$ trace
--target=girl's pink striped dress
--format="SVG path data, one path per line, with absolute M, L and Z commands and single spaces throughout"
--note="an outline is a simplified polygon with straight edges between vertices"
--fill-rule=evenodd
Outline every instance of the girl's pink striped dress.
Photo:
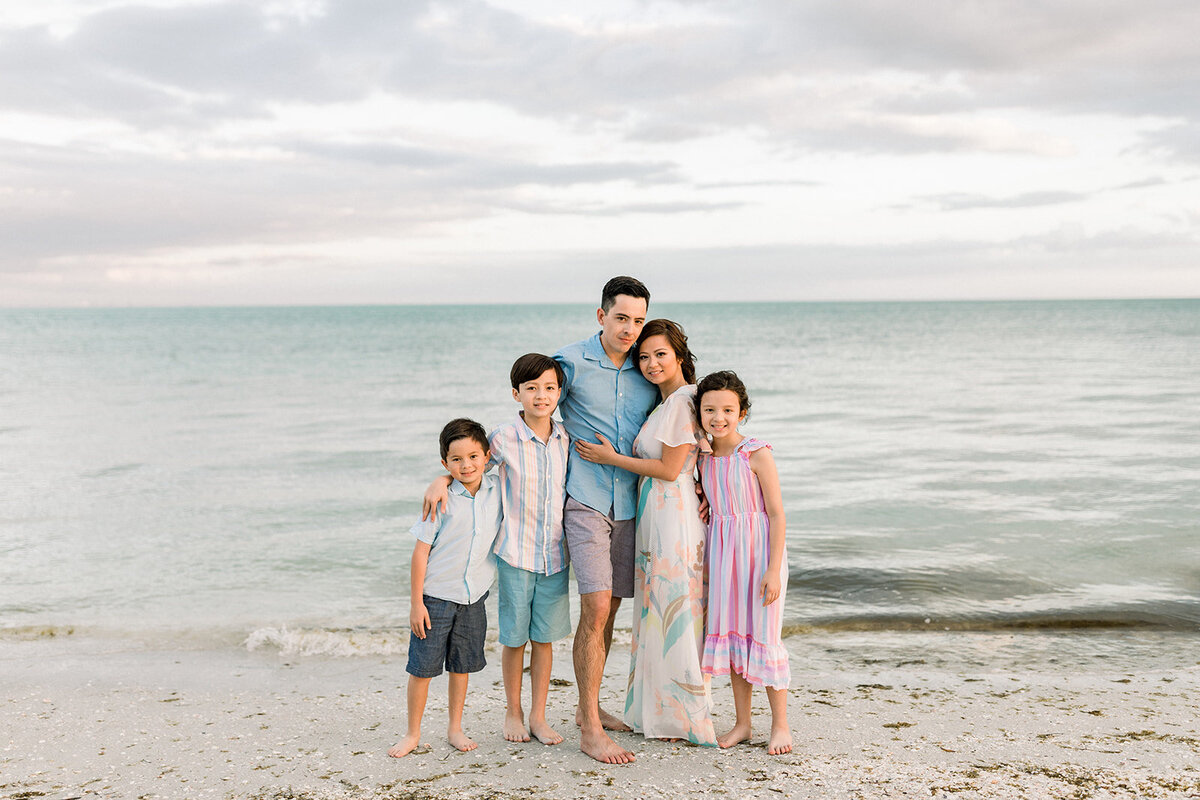
M 744 438 L 730 456 L 717 457 L 704 453 L 699 463 L 701 481 L 711 509 L 708 536 L 708 597 L 706 631 L 701 667 L 703 672 L 713 675 L 726 675 L 731 669 L 753 685 L 781 689 L 789 688 L 790 674 L 787 652 L 781 642 L 782 614 L 787 581 L 787 559 L 781 566 L 781 593 L 779 599 L 764 609 L 759 589 L 769 560 L 769 523 L 761 488 L 749 464 L 750 453 L 769 444 L 752 438 Z

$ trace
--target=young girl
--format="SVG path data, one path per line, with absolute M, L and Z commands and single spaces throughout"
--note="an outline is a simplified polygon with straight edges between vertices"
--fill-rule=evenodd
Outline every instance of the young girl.
M 717 739 L 720 747 L 730 747 L 751 738 L 751 687 L 765 686 L 773 718 L 767 753 L 774 755 L 791 752 L 792 744 L 787 718 L 787 693 L 790 676 L 787 653 L 781 641 L 783 595 L 786 587 L 785 524 L 778 474 L 768 443 L 741 435 L 737 429 L 751 407 L 744 385 L 734 372 L 722 371 L 705 376 L 697 386 L 696 414 L 703 431 L 711 438 L 712 454 L 700 456 L 700 477 L 711 508 L 708 543 L 709 578 L 706 633 L 701 667 L 709 675 L 730 674 L 736 712 L 735 726 Z

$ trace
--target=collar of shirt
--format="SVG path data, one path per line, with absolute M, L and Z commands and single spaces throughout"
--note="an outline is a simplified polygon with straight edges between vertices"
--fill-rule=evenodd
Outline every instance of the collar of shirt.
M 448 488 L 448 491 L 468 498 L 478 497 L 479 493 L 485 491 L 490 491 L 498 486 L 498 479 L 495 474 L 489 471 L 482 474 L 480 485 L 475 495 L 472 495 L 466 487 L 458 479 L 452 479 L 451 483 Z
M 517 416 L 520 423 L 516 428 L 517 433 L 520 438 L 527 441 L 535 440 L 540 443 L 544 443 L 530 427 L 524 418 L 523 412 L 518 411 Z M 565 431 L 557 420 L 551 419 L 551 428 L 550 439 L 555 439 L 560 438 L 566 435 Z
M 587 340 L 583 348 L 583 356 L 589 360 L 595 361 L 605 368 L 621 371 L 634 368 L 634 360 L 630 357 L 632 349 L 627 353 L 625 359 L 620 367 L 616 366 L 603 347 L 601 340 L 601 332 L 597 332 L 594 336 Z

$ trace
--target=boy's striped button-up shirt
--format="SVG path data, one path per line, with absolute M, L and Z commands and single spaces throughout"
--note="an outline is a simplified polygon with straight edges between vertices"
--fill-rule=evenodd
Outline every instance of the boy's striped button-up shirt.
M 555 574 L 568 566 L 568 557 L 563 528 L 563 513 L 570 440 L 563 425 L 554 420 L 548 442 L 542 442 L 519 415 L 516 421 L 496 429 L 489 437 L 491 456 L 497 467 L 502 491 L 503 521 L 493 552 L 511 566 L 541 574 Z

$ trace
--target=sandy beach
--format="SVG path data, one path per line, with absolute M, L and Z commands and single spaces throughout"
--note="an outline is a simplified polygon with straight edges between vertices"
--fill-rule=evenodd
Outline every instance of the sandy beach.
M 498 647 L 490 643 L 488 668 L 473 679 L 464 723 L 479 749 L 461 754 L 445 742 L 445 682 L 435 681 L 425 725 L 424 746 L 403 760 L 385 756 L 404 724 L 404 655 L 305 656 L 240 646 L 218 649 L 158 649 L 72 639 L 6 642 L 0 653 L 4 724 L 0 797 L 9 798 L 484 798 L 651 797 L 701 794 L 733 797 L 1200 798 L 1200 669 L 1192 636 L 1157 647 L 1175 656 L 1146 665 L 1061 664 L 1052 656 L 998 671 L 986 663 L 1007 661 L 1015 638 L 997 634 L 895 634 L 875 640 L 861 635 L 824 634 L 789 638 L 795 668 L 790 709 L 796 748 L 789 756 L 767 756 L 765 697 L 755 696 L 755 742 L 724 751 L 616 735 L 638 758 L 632 766 L 603 766 L 581 754 L 572 720 L 575 695 L 568 640 L 557 645 L 549 719 L 568 739 L 559 746 L 508 743 L 500 737 L 503 709 Z M 620 709 L 628 634 L 622 633 L 607 671 L 602 699 L 606 708 Z M 727 680 L 714 684 L 719 730 L 733 718 Z M 941 647 L 927 658 L 902 657 L 925 646 L 920 636 Z M 1054 641 L 1037 645 L 1053 652 Z

